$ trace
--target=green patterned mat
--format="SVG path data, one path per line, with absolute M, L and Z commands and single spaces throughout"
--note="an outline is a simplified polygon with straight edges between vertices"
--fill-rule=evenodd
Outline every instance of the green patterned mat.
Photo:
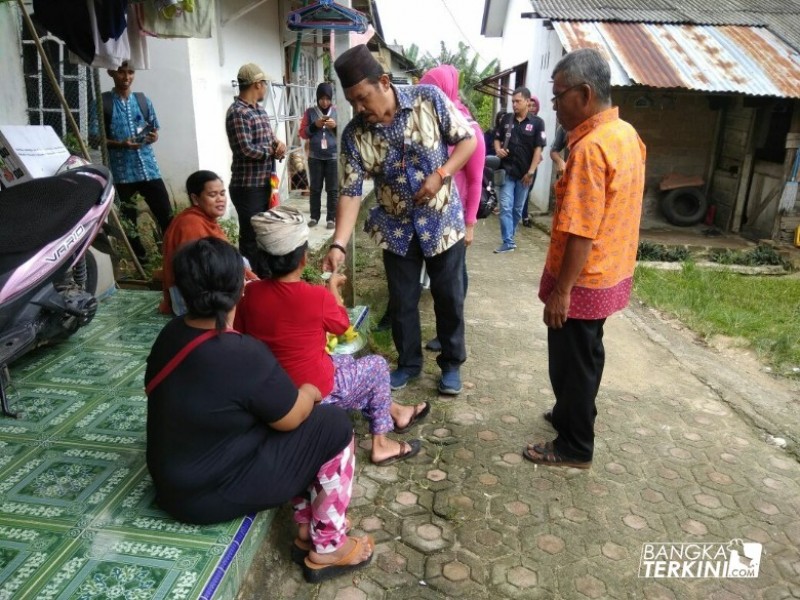
M 268 529 L 273 511 L 213 526 L 191 526 L 173 521 L 153 504 L 154 494 L 145 463 L 146 398 L 143 391 L 145 361 L 154 338 L 168 319 L 155 313 L 160 293 L 120 290 L 102 303 L 93 322 L 64 343 L 32 352 L 11 366 L 10 404 L 19 419 L 0 419 L 0 599 L 120 599 L 131 600 L 212 598 L 216 600 L 233 599 Z

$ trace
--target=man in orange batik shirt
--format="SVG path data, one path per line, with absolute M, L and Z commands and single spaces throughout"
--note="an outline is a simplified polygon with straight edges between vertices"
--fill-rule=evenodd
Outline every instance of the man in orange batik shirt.
M 595 49 L 581 49 L 563 56 L 553 71 L 553 103 L 559 121 L 569 133 L 569 155 L 564 174 L 555 184 L 556 200 L 549 251 L 540 284 L 539 297 L 545 303 L 544 321 L 548 328 L 549 375 L 556 399 L 554 407 L 543 415 L 557 431 L 556 440 L 530 444 L 523 450 L 523 455 L 534 463 L 553 466 L 589 468 L 593 459 L 595 404 L 604 366 L 603 328 L 606 317 L 627 306 L 631 291 L 637 251 L 645 168 L 645 147 L 633 127 L 618 117 L 618 108 L 611 106 L 609 65 Z

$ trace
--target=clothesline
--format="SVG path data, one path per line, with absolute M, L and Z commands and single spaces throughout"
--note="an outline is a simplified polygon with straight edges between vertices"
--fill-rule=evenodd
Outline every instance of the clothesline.
M 90 0 L 63 0 L 56 2 L 45 0 L 33 0 L 33 18 L 36 23 L 64 42 L 70 53 L 71 60 L 97 68 L 116 69 L 125 61 L 136 69 L 148 69 L 150 64 L 147 42 L 148 37 L 170 38 L 210 38 L 215 20 L 215 0 L 148 0 L 137 2 L 126 0 L 105 0 L 101 4 Z

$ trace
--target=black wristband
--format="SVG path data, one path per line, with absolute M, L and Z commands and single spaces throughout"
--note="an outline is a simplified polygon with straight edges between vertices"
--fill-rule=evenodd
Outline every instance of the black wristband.
M 342 245 L 338 243 L 332 243 L 330 246 L 331 249 L 336 249 L 340 250 L 343 254 L 347 255 L 347 251 L 346 248 Z

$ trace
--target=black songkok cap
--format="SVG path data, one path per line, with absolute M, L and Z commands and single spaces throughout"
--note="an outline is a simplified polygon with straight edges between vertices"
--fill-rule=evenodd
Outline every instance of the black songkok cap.
M 365 79 L 372 77 L 377 78 L 384 74 L 384 70 L 368 49 L 367 46 L 362 44 L 349 49 L 343 53 L 335 60 L 334 67 L 339 78 L 343 89 L 352 87 Z

